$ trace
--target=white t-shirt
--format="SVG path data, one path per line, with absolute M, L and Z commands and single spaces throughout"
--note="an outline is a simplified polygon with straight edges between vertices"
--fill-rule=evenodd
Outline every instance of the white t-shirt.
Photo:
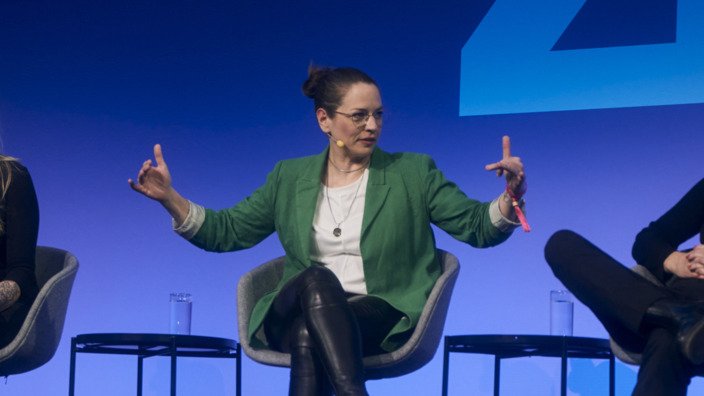
M 367 167 L 359 180 L 346 186 L 335 188 L 327 188 L 323 185 L 318 195 L 311 236 L 310 255 L 312 261 L 323 265 L 333 271 L 342 284 L 345 291 L 350 293 L 363 294 L 367 293 L 360 247 L 362 221 L 364 212 L 366 189 L 369 171 Z M 333 232 L 335 228 L 341 228 L 341 236 L 335 236 Z

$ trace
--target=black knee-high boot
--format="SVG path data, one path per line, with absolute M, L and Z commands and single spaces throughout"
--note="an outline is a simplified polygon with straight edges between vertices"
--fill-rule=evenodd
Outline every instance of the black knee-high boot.
M 668 328 L 675 332 L 677 341 L 682 353 L 689 361 L 695 365 L 699 365 L 704 363 L 704 303 L 683 303 L 668 299 L 664 299 L 655 302 L 648 308 L 644 317 L 644 325 L 657 326 Z
M 309 334 L 303 317 L 299 316 L 293 323 L 291 331 L 290 354 L 291 352 L 291 368 L 290 377 L 289 396 L 332 396 L 332 391 L 327 374 L 318 355 L 315 345 Z
M 310 282 L 301 292 L 299 296 L 303 315 L 309 333 L 315 344 L 318 355 L 324 366 L 335 394 L 339 396 L 368 396 L 364 382 L 364 372 L 362 360 L 362 348 L 360 331 L 355 317 L 347 301 L 342 288 L 334 274 L 327 269 L 321 268 L 321 276 L 311 277 Z

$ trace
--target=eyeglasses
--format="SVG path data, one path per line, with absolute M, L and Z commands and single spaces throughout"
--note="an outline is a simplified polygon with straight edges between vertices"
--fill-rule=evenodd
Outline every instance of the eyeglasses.
M 348 114 L 336 111 L 335 113 L 348 117 L 356 126 L 361 127 L 365 125 L 368 121 L 370 117 L 374 117 L 375 122 L 378 126 L 382 126 L 384 121 L 387 117 L 386 118 L 386 113 L 382 110 L 377 110 L 379 111 L 364 113 L 366 112 L 356 112 L 352 114 Z

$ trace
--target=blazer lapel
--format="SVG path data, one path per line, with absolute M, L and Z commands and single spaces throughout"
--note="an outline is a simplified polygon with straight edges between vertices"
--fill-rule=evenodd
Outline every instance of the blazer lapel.
M 362 236 L 366 235 L 367 230 L 374 220 L 383 206 L 389 191 L 389 187 L 386 183 L 386 175 L 387 159 L 383 152 L 377 147 L 373 150 L 369 174 L 369 179 L 366 192 L 365 204 L 362 228 Z
M 300 176 L 296 179 L 295 198 L 295 202 L 298 239 L 301 250 L 301 258 L 308 266 L 310 254 L 310 238 L 313 221 L 319 190 L 321 185 L 320 178 L 324 162 L 327 157 L 327 148 L 323 153 L 313 158 L 313 160 L 304 167 L 300 169 Z

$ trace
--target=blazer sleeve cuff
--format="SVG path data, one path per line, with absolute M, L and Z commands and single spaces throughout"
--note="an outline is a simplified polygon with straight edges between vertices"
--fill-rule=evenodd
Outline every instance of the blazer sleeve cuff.
M 175 232 L 186 240 L 189 240 L 195 236 L 200 229 L 205 219 L 205 208 L 190 201 L 189 202 L 189 212 L 187 217 L 180 227 L 172 217 L 172 226 Z
M 489 207 L 489 211 L 490 219 L 492 223 L 496 228 L 505 233 L 511 232 L 520 225 L 520 222 L 507 219 L 501 212 L 499 208 L 499 199 L 502 197 L 498 197 L 492 201 Z M 524 211 L 525 202 L 523 198 L 518 201 L 520 209 Z

